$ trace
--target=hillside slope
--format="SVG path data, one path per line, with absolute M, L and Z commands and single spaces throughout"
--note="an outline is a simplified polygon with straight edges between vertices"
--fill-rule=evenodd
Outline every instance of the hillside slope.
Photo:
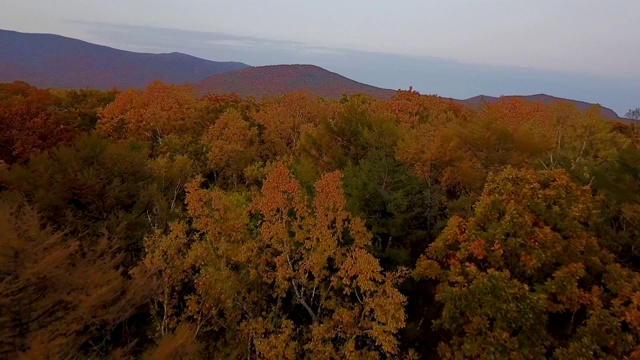
M 314 65 L 274 65 L 255 67 L 211 76 L 195 84 L 196 89 L 199 94 L 214 93 L 230 93 L 234 92 L 242 96 L 248 96 L 267 97 L 294 91 L 304 91 L 313 96 L 319 96 L 332 99 L 339 98 L 345 93 L 349 94 L 366 93 L 378 98 L 387 99 L 394 95 L 395 91 L 376 87 L 357 82 Z
M 215 62 L 180 53 L 160 54 L 139 53 L 120 50 L 57 35 L 47 34 L 34 34 L 0 30 L 0 83 L 21 80 L 40 87 L 85 88 L 85 87 L 101 89 L 134 87 L 140 88 L 152 81 L 159 80 L 170 83 L 194 82 L 215 74 L 247 68 L 246 64 L 235 62 Z

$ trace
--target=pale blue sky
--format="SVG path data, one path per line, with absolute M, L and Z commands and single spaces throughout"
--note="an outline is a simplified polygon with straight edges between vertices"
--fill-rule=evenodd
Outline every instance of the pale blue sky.
M 558 94 L 551 91 L 567 85 L 562 76 L 589 78 L 615 93 L 617 82 L 620 93 L 629 98 L 614 106 L 619 113 L 625 107 L 640 106 L 640 74 L 640 0 L 403 0 L 332 0 L 314 1 L 292 0 L 116 0 L 102 1 L 80 0 L 0 0 L 0 28 L 25 32 L 54 33 L 129 50 L 156 52 L 161 51 L 179 51 L 214 60 L 236 60 L 252 64 L 307 62 L 326 66 L 365 82 L 377 79 L 373 85 L 401 88 L 424 83 L 423 92 L 454 96 L 478 90 L 490 95 L 501 95 L 501 91 L 546 92 L 560 96 L 582 96 L 583 100 L 596 101 L 588 93 L 589 82 Z M 471 85 L 457 84 L 461 89 L 430 88 L 424 77 L 431 72 L 416 67 L 413 77 L 407 62 L 418 63 L 421 58 L 425 64 L 435 61 L 486 67 L 484 77 L 471 74 Z M 519 68 L 532 69 L 527 81 L 541 85 L 518 88 L 500 87 L 506 80 L 499 78 L 500 70 L 520 72 Z M 346 54 L 358 54 L 358 61 L 367 62 L 367 53 L 371 55 L 372 63 L 385 63 L 389 75 L 379 74 L 385 67 L 359 66 L 343 63 L 350 58 Z M 480 78 L 489 83 L 476 86 Z M 546 74 L 536 81 L 537 74 Z

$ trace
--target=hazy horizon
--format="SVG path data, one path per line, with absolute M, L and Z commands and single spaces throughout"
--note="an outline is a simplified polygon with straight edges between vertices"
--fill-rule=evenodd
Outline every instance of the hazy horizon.
M 380 87 L 395 89 L 412 87 L 422 93 L 458 98 L 467 98 L 482 94 L 492 96 L 544 93 L 555 96 L 602 104 L 613 109 L 621 116 L 628 110 L 640 106 L 640 26 L 632 15 L 640 12 L 640 2 L 615 0 L 604 5 L 594 0 L 567 0 L 561 3 L 546 1 L 516 4 L 505 0 L 453 0 L 447 3 L 408 1 L 401 6 L 379 1 L 328 2 L 310 4 L 279 0 L 267 3 L 255 1 L 211 3 L 193 0 L 158 6 L 148 0 L 111 2 L 109 6 L 64 0 L 52 4 L 34 0 L 14 1 L 0 1 L 0 22 L 6 30 L 57 34 L 125 50 L 148 52 L 180 52 L 214 61 L 240 61 L 254 66 L 287 63 L 305 63 L 317 65 L 357 81 Z

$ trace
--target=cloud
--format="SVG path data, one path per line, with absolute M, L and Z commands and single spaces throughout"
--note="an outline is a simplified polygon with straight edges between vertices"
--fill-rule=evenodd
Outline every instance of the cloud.
M 264 65 L 276 62 L 281 63 L 288 58 L 303 58 L 316 54 L 338 54 L 341 50 L 325 47 L 311 46 L 301 42 L 229 34 L 217 32 L 206 32 L 165 28 L 79 21 L 67 21 L 67 23 L 79 25 L 87 35 L 90 41 L 132 51 L 142 51 L 169 52 L 178 51 L 205 58 L 218 61 L 240 61 L 256 65 Z

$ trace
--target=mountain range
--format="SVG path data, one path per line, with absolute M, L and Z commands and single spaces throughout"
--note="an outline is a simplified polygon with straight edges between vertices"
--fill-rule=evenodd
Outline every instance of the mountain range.
M 303 90 L 314 96 L 338 98 L 345 94 L 366 93 L 378 98 L 390 98 L 396 91 L 360 83 L 314 65 L 278 65 L 253 67 L 240 62 L 219 62 L 207 60 L 176 52 L 165 54 L 140 53 L 120 50 L 75 39 L 51 34 L 34 34 L 0 30 L 0 83 L 20 80 L 41 87 L 114 89 L 143 88 L 151 81 L 160 80 L 169 83 L 192 83 L 198 94 L 234 92 L 242 96 L 268 97 L 288 92 Z M 546 103 L 557 101 L 569 101 L 582 110 L 595 105 L 577 100 L 563 99 L 544 94 L 513 96 Z M 483 101 L 492 102 L 499 98 L 480 95 L 464 100 L 454 100 L 470 107 L 478 107 Z M 614 111 L 601 106 L 601 115 L 606 118 L 620 119 Z
M 156 54 L 129 52 L 57 35 L 47 34 L 30 34 L 4 30 L 0 30 L 0 69 L 0 82 L 7 82 L 21 80 L 40 87 L 119 89 L 132 87 L 143 88 L 151 81 L 160 80 L 171 83 L 196 82 L 210 75 L 247 68 L 248 65 L 237 62 L 215 62 L 180 53 Z

